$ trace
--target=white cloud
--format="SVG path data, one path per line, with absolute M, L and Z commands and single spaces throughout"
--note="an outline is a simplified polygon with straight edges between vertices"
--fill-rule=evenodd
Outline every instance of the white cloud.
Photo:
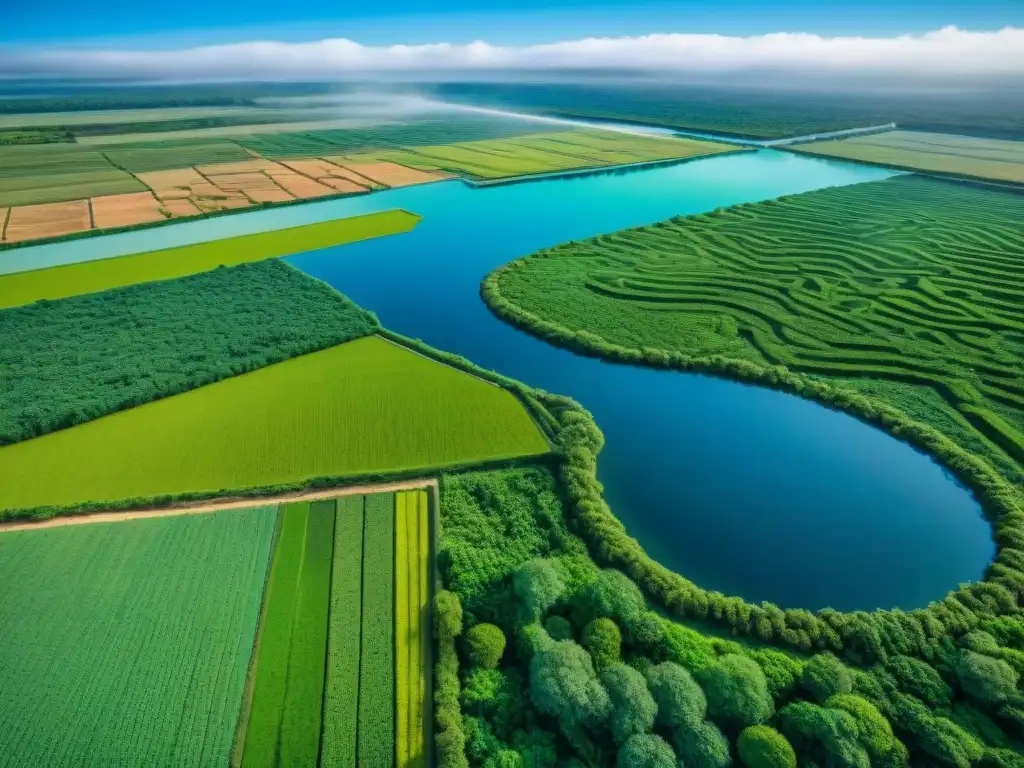
M 886 38 L 826 37 L 802 33 L 778 33 L 746 37 L 698 34 L 662 34 L 634 37 L 582 39 L 551 44 L 515 47 L 496 46 L 480 41 L 465 45 L 450 44 L 367 46 L 343 38 L 301 43 L 258 41 L 175 50 L 31 49 L 0 51 L 0 73 L 15 75 L 61 75 L 191 79 L 243 78 L 326 78 L 354 73 L 438 70 L 542 70 L 564 68 L 611 69 L 648 69 L 695 74 L 709 74 L 763 70 L 798 73 L 879 75 L 889 73 L 902 77 L 989 76 L 1024 76 L 1024 29 L 1011 28 L 990 32 L 974 32 L 948 27 L 929 33 Z

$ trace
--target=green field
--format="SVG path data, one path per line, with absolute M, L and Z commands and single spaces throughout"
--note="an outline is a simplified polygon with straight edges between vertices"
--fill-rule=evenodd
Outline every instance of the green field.
M 0 309 L 17 306 L 45 299 L 57 299 L 152 281 L 172 279 L 213 269 L 219 266 L 229 266 L 329 247 L 409 231 L 418 223 L 419 217 L 401 209 L 294 227 L 107 259 L 84 262 L 0 276 Z
M 484 290 L 489 303 L 530 327 L 542 327 L 571 343 L 614 356 L 608 345 L 653 350 L 693 360 L 717 356 L 755 363 L 783 364 L 793 371 L 839 380 L 938 429 L 968 450 L 987 459 L 1015 484 L 1024 480 L 1024 374 L 1019 364 L 1024 354 L 1024 289 L 1020 279 L 1024 249 L 1024 196 L 907 175 L 884 181 L 818 191 L 762 203 L 748 204 L 559 246 L 510 264 L 489 276 Z
M 200 493 L 303 482 L 313 478 L 396 472 L 547 453 L 547 441 L 519 401 L 510 392 L 377 337 L 368 337 L 290 360 L 24 442 L 0 447 L 0 509 L 60 506 L 169 494 Z
M 892 131 L 884 133 L 860 137 L 795 145 L 788 148 L 796 152 L 865 162 L 910 170 L 916 170 L 989 180 L 1024 184 L 1024 141 L 1012 141 L 910 131 Z
M 4 765 L 48 766 L 179 765 L 220 767 L 227 764 L 254 639 L 276 517 L 275 506 L 224 512 L 0 534 L 0 575 L 4 584 L 0 612 L 4 628 L 3 662 L 0 666 L 0 752 Z
M 242 762 L 243 768 L 316 766 L 321 732 L 321 706 L 324 691 L 325 661 L 335 518 L 335 501 L 286 503 L 281 509 L 281 529 L 265 597 L 258 655 L 254 663 L 252 703 L 246 728 Z
M 212 141 L 208 143 L 190 143 L 184 146 L 170 147 L 135 148 L 121 148 L 108 150 L 103 153 L 112 164 L 131 173 L 138 173 L 183 168 L 191 166 L 242 161 L 251 159 L 251 155 L 238 145 L 227 141 Z
M 278 362 L 373 333 L 380 328 L 374 317 L 328 286 L 275 258 L 179 278 L 0 310 L 0 390 L 6 394 L 0 402 L 0 444 L 20 441 Z
M 552 133 L 540 133 L 522 137 L 425 146 L 412 146 L 399 150 L 372 151 L 367 154 L 336 158 L 341 162 L 353 162 L 363 158 L 394 162 L 423 169 L 438 169 L 487 180 L 496 180 L 513 177 L 578 169 L 675 159 L 737 151 L 737 147 L 710 142 L 680 138 L 655 137 L 598 131 L 567 131 Z
M 101 153 L 79 149 L 73 145 L 43 145 L 0 147 L 0 206 L 14 206 L 68 201 L 96 196 L 146 191 L 146 187 L 134 177 L 111 164 Z

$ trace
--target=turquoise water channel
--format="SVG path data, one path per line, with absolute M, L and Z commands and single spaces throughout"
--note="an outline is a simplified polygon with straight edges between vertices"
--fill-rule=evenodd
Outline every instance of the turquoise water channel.
M 492 268 L 542 247 L 675 216 L 831 186 L 878 180 L 893 175 L 886 170 L 763 150 L 664 167 L 477 189 L 452 182 L 223 217 L 136 232 L 0 253 L 0 272 L 110 256 L 400 207 L 425 217 L 412 233 L 299 255 L 288 261 L 376 312 L 386 326 L 543 389 L 573 396 L 592 412 L 608 439 L 598 467 L 612 509 L 653 557 L 705 587 L 757 601 L 769 600 L 785 607 L 856 609 L 923 606 L 965 581 L 980 579 L 995 550 L 990 531 L 974 498 L 931 458 L 854 418 L 794 396 L 711 377 L 606 363 L 555 348 L 494 318 L 479 298 L 479 283 Z

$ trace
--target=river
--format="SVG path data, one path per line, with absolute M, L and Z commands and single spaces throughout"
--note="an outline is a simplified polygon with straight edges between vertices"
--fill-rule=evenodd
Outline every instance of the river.
M 384 325 L 541 388 L 575 397 L 594 414 L 608 441 L 599 461 L 599 475 L 614 512 L 654 558 L 707 588 L 787 607 L 857 609 L 922 607 L 965 581 L 980 579 L 995 550 L 990 530 L 972 496 L 930 457 L 851 417 L 788 394 L 705 376 L 606 363 L 555 348 L 494 318 L 479 298 L 479 283 L 492 268 L 542 247 L 666 218 L 826 187 L 888 178 L 888 170 L 765 150 L 662 167 L 476 189 L 456 181 L 228 216 L 140 231 L 0 253 L 0 272 L 116 255 L 400 207 L 425 217 L 412 233 L 294 256 L 289 263 L 327 282 L 379 316 Z

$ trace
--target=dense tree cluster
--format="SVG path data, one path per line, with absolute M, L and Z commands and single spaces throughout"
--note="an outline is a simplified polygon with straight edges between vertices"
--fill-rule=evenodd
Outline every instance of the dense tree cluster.
M 146 283 L 53 301 L 45 301 L 0 311 L 0 392 L 0 444 L 24 440 L 376 332 L 377 319 L 326 285 L 277 260 L 266 260 L 160 282 Z

